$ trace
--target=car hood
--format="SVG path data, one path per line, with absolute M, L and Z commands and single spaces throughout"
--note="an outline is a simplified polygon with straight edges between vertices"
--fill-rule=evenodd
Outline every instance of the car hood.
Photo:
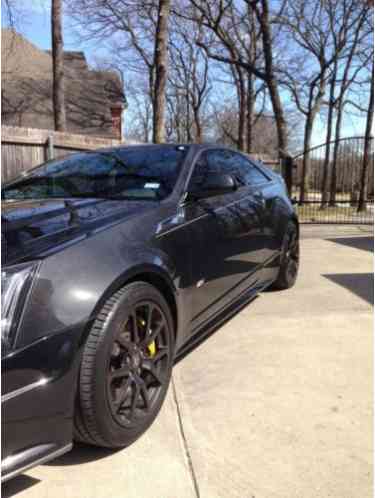
M 117 222 L 155 207 L 155 201 L 132 201 L 99 199 L 93 198 L 91 199 L 59 199 L 37 200 L 20 200 L 2 201 L 2 264 L 14 263 L 33 258 L 41 257 L 47 253 L 97 230 L 103 229 Z

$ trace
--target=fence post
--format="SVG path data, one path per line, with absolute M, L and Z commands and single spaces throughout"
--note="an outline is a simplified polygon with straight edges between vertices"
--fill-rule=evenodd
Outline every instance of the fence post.
M 49 135 L 46 141 L 46 160 L 49 160 L 54 159 L 54 146 L 53 135 Z
M 281 165 L 282 175 L 285 181 L 285 182 L 289 196 L 291 197 L 292 193 L 293 173 L 293 160 L 292 156 L 288 155 L 286 155 L 282 157 L 281 161 Z

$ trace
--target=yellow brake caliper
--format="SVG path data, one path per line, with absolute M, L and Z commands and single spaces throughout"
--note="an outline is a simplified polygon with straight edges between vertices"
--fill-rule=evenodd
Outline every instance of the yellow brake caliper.
M 152 342 L 147 345 L 147 349 L 149 356 L 149 357 L 153 358 L 156 354 L 156 344 L 154 339 Z M 146 321 L 140 318 L 139 321 L 140 325 L 144 327 L 146 326 Z
M 147 347 L 149 354 L 149 355 L 152 359 L 156 354 L 156 347 L 155 340 L 153 340 Z

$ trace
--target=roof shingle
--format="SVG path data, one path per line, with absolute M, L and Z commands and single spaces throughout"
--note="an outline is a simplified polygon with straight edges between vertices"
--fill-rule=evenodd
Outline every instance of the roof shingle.
M 54 123 L 52 108 L 52 59 L 50 51 L 44 51 L 38 48 L 19 34 L 7 29 L 2 29 L 2 115 L 3 123 L 8 125 L 47 129 L 53 129 Z M 64 55 L 65 89 L 65 100 L 68 132 L 107 137 L 114 137 L 116 133 L 112 125 L 111 106 L 124 106 L 126 102 L 120 78 L 116 72 L 91 70 L 88 66 L 84 52 L 66 51 Z

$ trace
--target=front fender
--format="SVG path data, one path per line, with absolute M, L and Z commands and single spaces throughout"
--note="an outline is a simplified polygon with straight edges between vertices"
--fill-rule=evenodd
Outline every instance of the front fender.
M 178 294 L 176 272 L 174 265 L 163 251 L 156 247 L 141 245 L 124 239 L 123 232 L 113 229 L 110 234 L 106 231 L 95 235 L 95 241 L 88 238 L 43 260 L 29 297 L 26 303 L 16 342 L 16 348 L 23 347 L 44 336 L 58 333 L 71 328 L 75 328 L 79 324 L 90 324 L 103 303 L 112 293 L 138 274 L 148 271 L 157 273 L 164 278 L 175 294 Z

